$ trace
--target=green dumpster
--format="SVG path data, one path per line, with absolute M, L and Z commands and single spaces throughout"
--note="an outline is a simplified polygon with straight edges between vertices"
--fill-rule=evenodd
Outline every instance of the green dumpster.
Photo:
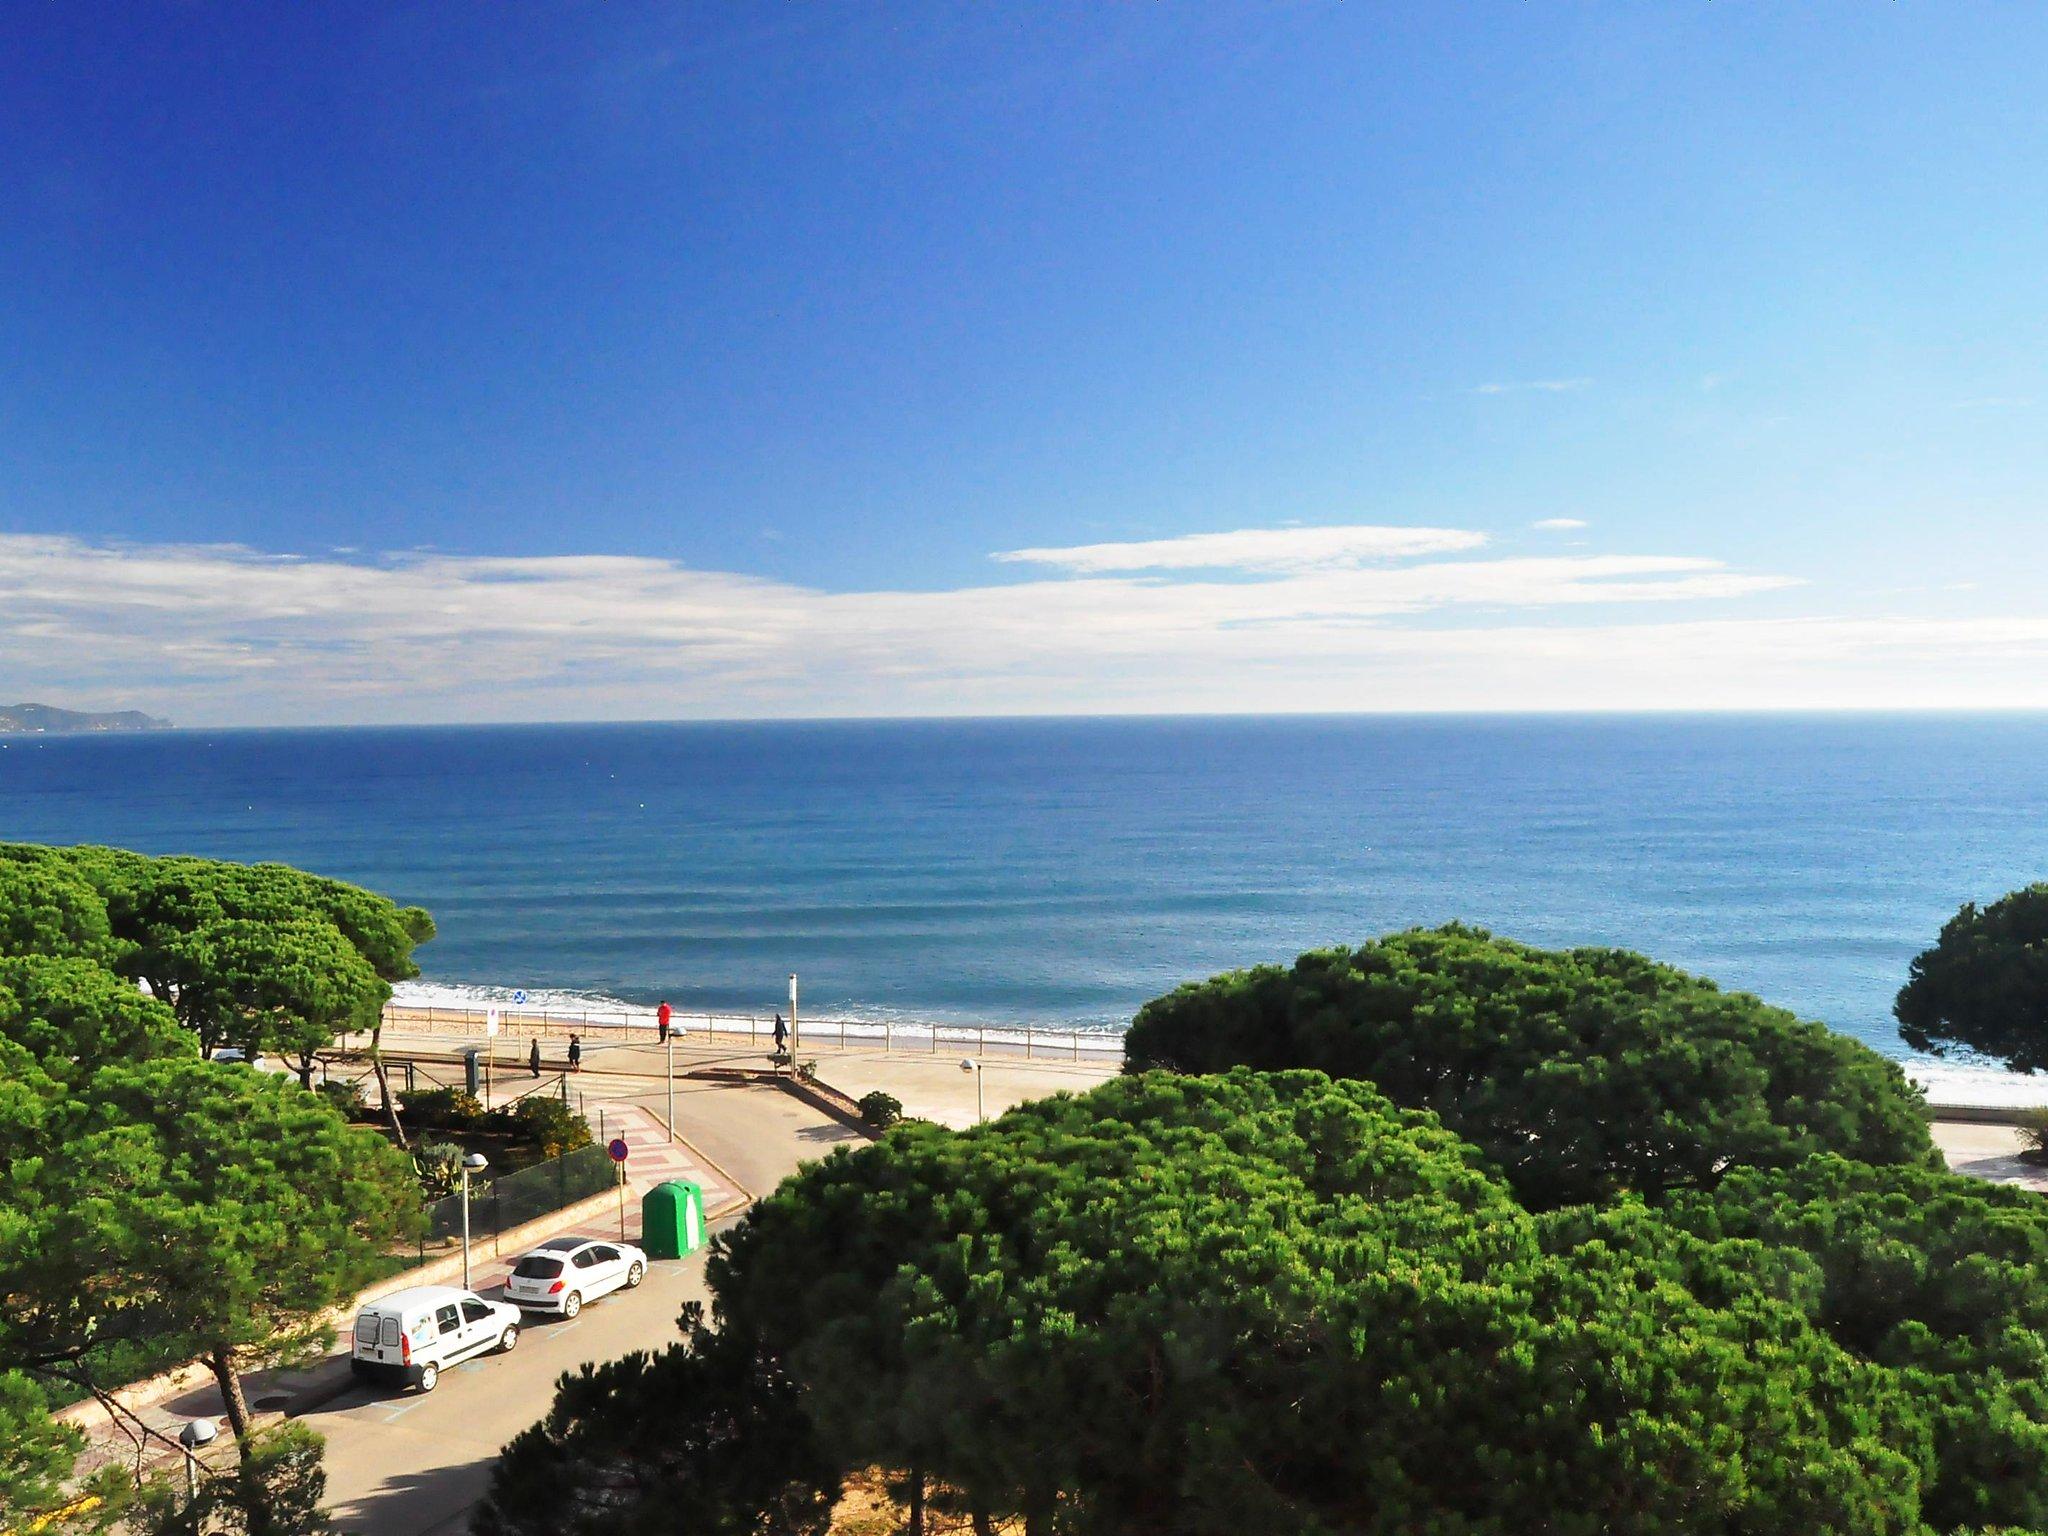
M 673 1259 L 688 1255 L 701 1246 L 706 1236 L 702 1189 L 697 1183 L 685 1181 L 666 1181 L 649 1190 L 642 1200 L 642 1246 L 651 1259 Z

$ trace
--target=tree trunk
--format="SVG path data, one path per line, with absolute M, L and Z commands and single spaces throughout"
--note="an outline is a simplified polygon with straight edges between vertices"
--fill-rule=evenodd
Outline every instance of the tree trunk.
M 926 1536 L 926 1479 L 922 1467 L 911 1469 L 909 1476 L 909 1515 L 906 1536 Z
M 986 1507 L 977 1503 L 972 1512 L 972 1522 L 975 1536 L 994 1536 L 993 1521 Z
M 384 1108 L 398 1146 L 403 1151 L 411 1151 L 403 1126 L 400 1122 L 390 1089 L 388 1077 L 381 1053 L 381 1016 L 378 1025 L 371 1030 L 370 1057 Z
M 207 1361 L 214 1375 L 223 1399 L 225 1411 L 238 1445 L 246 1445 L 250 1431 L 250 1414 L 230 1350 L 220 1349 L 209 1354 Z
M 314 1059 L 310 1053 L 302 1053 L 298 1065 L 298 1071 L 302 1088 L 310 1092 L 313 1087 L 313 1078 Z

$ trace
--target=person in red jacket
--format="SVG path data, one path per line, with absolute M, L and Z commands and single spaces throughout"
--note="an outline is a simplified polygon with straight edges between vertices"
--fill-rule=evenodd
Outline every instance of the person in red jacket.
M 658 1041 L 666 1044 L 670 1034 L 672 1012 L 668 1001 L 662 1000 L 657 1008 Z

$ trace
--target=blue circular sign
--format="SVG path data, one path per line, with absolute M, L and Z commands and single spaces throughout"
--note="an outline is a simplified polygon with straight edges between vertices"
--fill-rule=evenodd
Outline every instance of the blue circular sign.
M 512 995 L 512 1001 L 516 1004 L 525 1004 L 528 1000 L 528 993 L 523 989 L 516 989 Z
M 627 1160 L 629 1149 L 627 1144 L 623 1138 L 613 1138 L 608 1145 L 608 1152 L 612 1160 L 617 1163 L 623 1163 Z

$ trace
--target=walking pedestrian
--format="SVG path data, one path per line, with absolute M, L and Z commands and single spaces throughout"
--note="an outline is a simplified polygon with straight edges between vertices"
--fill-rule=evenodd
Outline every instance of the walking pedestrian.
M 659 1003 L 657 1013 L 658 1039 L 659 1043 L 666 1044 L 670 1035 L 672 1011 L 668 1002 L 664 1000 Z
M 785 1022 L 781 1014 L 777 1012 L 774 1022 L 773 1040 L 777 1054 L 781 1054 L 785 1050 L 788 1032 Z
M 571 1034 L 567 1054 L 567 1058 L 571 1073 L 579 1073 L 581 1068 L 582 1048 L 580 1034 Z
M 542 1055 L 539 1039 L 536 1035 L 531 1043 L 528 1059 L 528 1063 L 531 1077 L 537 1079 L 541 1075 Z

